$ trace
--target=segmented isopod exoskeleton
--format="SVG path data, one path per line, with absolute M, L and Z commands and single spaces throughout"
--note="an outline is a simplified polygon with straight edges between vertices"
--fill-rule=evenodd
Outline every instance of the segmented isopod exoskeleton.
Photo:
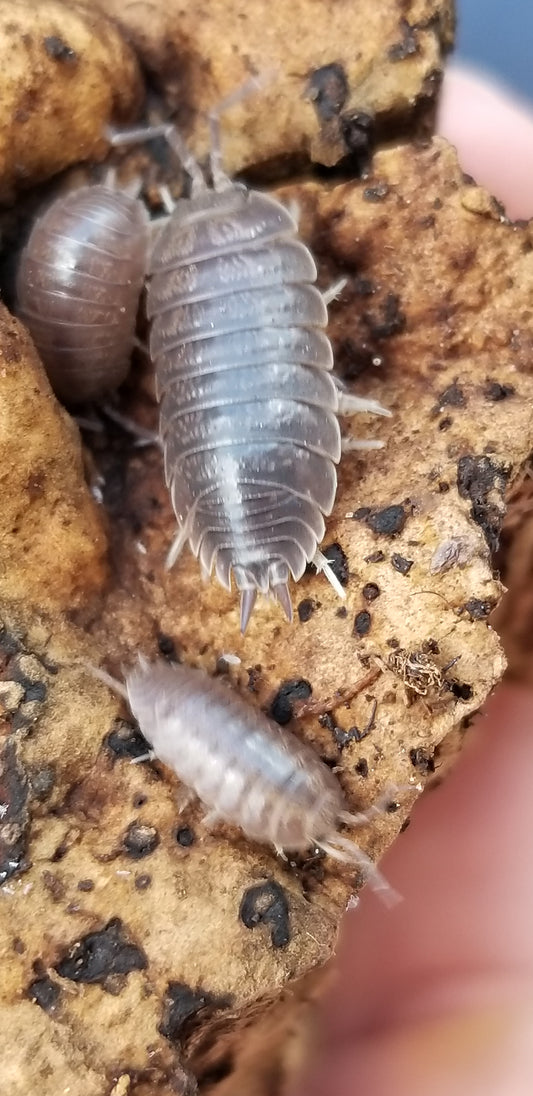
M 125 688 L 103 671 L 90 667 L 91 673 L 125 697 L 144 737 L 152 746 L 156 757 L 175 771 L 179 778 L 208 808 L 207 823 L 220 819 L 240 827 L 249 839 L 274 845 L 278 852 L 304 850 L 315 844 L 333 857 L 365 869 L 374 887 L 388 887 L 373 864 L 357 845 L 337 831 L 340 825 L 364 825 L 383 810 L 383 806 L 372 807 L 367 813 L 355 814 L 348 812 L 339 781 L 310 746 L 251 707 L 230 687 L 196 669 L 160 661 L 152 664 L 141 656 L 137 665 L 126 677 Z
M 146 274 L 150 238 L 148 215 L 142 202 L 126 190 L 115 188 L 110 181 L 78 189 L 57 198 L 36 222 L 21 256 L 17 278 L 17 311 L 32 336 L 55 392 L 64 403 L 72 405 L 98 398 L 121 384 L 128 372 L 133 344 L 139 299 Z
M 325 330 L 328 315 L 324 297 L 315 286 L 317 268 L 309 249 L 296 237 L 297 225 L 292 213 L 273 197 L 232 182 L 221 169 L 218 124 L 220 112 L 242 97 L 241 89 L 212 113 L 211 188 L 173 126 L 165 125 L 115 134 L 115 144 L 164 134 L 191 178 L 191 198 L 179 200 L 157 240 L 151 260 L 146 309 L 151 320 L 150 351 L 155 364 L 166 478 L 179 528 L 168 561 L 170 567 L 187 541 L 206 575 L 214 572 L 223 586 L 230 590 L 232 577 L 241 593 L 241 627 L 244 632 L 258 592 L 275 595 L 290 620 L 292 615 L 288 578 L 300 579 L 310 561 L 326 572 L 342 597 L 344 592 L 318 548 L 325 533 L 324 516 L 331 512 L 336 492 L 336 468 L 342 450 L 337 414 L 360 411 L 388 414 L 377 402 L 341 394 L 331 375 L 333 355 Z M 351 447 L 373 448 L 381 443 L 360 442 Z

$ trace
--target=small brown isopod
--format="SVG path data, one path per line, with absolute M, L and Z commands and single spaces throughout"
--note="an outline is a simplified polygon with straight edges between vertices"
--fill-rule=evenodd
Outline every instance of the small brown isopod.
M 246 704 L 237 693 L 217 679 L 208 678 L 202 671 L 182 665 L 159 662 L 151 664 L 141 655 L 136 667 L 126 675 L 125 687 L 101 670 L 90 667 L 91 673 L 125 698 L 155 756 L 174 771 L 187 788 L 207 806 L 206 824 L 221 820 L 239 827 L 249 839 L 273 845 L 277 852 L 305 850 L 315 845 L 336 859 L 353 864 L 365 872 L 371 885 L 391 896 L 391 890 L 367 855 L 353 842 L 339 832 L 339 825 L 362 826 L 384 810 L 378 803 L 365 813 L 352 814 L 347 810 L 342 789 L 334 773 L 323 763 L 312 747 Z
M 114 175 L 112 171 L 103 183 L 82 187 L 56 199 L 36 222 L 21 256 L 17 276 L 17 311 L 32 336 L 56 395 L 68 406 L 96 399 L 119 386 L 127 375 L 133 346 L 138 305 L 147 267 L 150 238 L 148 213 L 138 197 L 113 185 Z

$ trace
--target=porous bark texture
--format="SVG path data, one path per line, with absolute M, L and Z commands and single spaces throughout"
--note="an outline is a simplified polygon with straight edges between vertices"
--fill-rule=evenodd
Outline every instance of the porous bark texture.
M 341 164 L 343 172 L 291 182 L 273 192 L 300 209 L 300 233 L 316 255 L 321 287 L 345 277 L 347 282 L 330 309 L 330 329 L 338 371 L 351 391 L 379 399 L 392 417 L 342 420 L 344 435 L 379 439 L 382 450 L 346 453 L 340 465 L 338 496 L 322 547 L 347 595 L 343 601 L 311 567 L 294 590 L 295 622 L 289 626 L 275 603 L 258 602 L 245 637 L 240 636 L 237 596 L 201 579 L 197 562 L 186 551 L 169 574 L 163 564 L 176 528 L 157 447 L 144 447 L 109 419 L 85 436 L 87 474 L 103 498 L 97 505 L 83 477 L 78 429 L 57 404 L 19 327 L 5 316 L 0 329 L 0 441 L 3 488 L 0 661 L 1 750 L 0 791 L 1 953 L 0 1022 L 10 1054 L 3 1063 L 4 1090 L 13 1096 L 69 1090 L 72 1096 L 282 1096 L 306 1052 L 307 1024 L 347 901 L 362 881 L 315 850 L 284 862 L 227 825 L 207 832 L 198 803 L 178 812 L 176 777 L 155 760 L 132 764 L 147 748 L 123 703 L 92 677 L 85 663 L 103 664 L 118 676 L 142 653 L 202 666 L 306 740 L 336 770 L 351 809 L 364 809 L 390 787 L 390 810 L 355 836 L 376 860 L 399 832 L 422 785 L 437 776 L 506 665 L 498 637 L 488 622 L 503 592 L 494 567 L 509 492 L 518 491 L 532 446 L 533 251 L 531 226 L 513 225 L 485 191 L 464 178 L 453 150 L 442 140 L 420 135 L 420 103 L 427 103 L 427 74 L 438 71 L 452 31 L 449 4 L 385 4 L 309 3 L 288 8 L 271 5 L 268 33 L 259 34 L 259 3 L 199 6 L 179 12 L 154 3 L 121 4 L 116 16 L 172 109 L 188 107 L 193 148 L 206 149 L 198 115 L 251 71 L 278 64 L 284 76 L 223 120 L 229 169 L 304 160 Z M 379 144 L 360 178 L 337 134 L 324 143 L 323 109 L 334 72 L 309 100 L 311 77 L 328 65 L 344 70 L 348 88 L 341 107 L 375 114 Z M 141 354 L 121 395 L 120 409 L 146 428 L 157 424 L 152 366 Z M 391 117 L 406 139 L 380 145 Z M 159 156 L 146 175 L 171 181 Z M 20 358 L 5 357 L 13 343 Z
M 143 98 L 143 84 L 136 56 L 114 24 L 95 5 L 59 0 L 0 0 L 0 49 L 2 58 L 0 124 L 0 202 L 9 202 L 20 189 L 47 178 L 77 162 L 106 155 L 103 127 L 110 122 L 123 123 L 139 109 Z

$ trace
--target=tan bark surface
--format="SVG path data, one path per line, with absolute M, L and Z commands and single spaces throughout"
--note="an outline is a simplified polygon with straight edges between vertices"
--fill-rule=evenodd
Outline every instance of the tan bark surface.
M 103 477 L 103 504 L 98 514 L 83 479 L 77 430 L 53 398 L 15 322 L 2 320 L 0 442 L 3 464 L 1 681 L 0 951 L 2 956 L 0 1022 L 10 1052 L 4 1090 L 16 1096 L 38 1087 L 43 1096 L 69 1090 L 71 1096 L 191 1096 L 196 1091 L 221 1096 L 279 1096 L 305 1051 L 306 1020 L 348 896 L 358 888 L 353 872 L 315 855 L 282 861 L 229 826 L 206 833 L 199 804 L 177 813 L 178 781 L 158 763 L 129 764 L 145 748 L 122 705 L 79 664 L 84 657 L 120 675 L 140 651 L 224 672 L 250 702 L 284 719 L 334 767 L 352 808 L 366 807 L 392 783 L 391 811 L 355 836 L 375 859 L 396 836 L 426 776 L 439 773 L 441 743 L 448 763 L 450 733 L 459 742 L 470 719 L 504 671 L 504 655 L 488 619 L 503 591 L 492 570 L 508 491 L 518 488 L 531 447 L 533 229 L 511 225 L 486 192 L 464 180 L 452 148 L 439 139 L 394 144 L 375 153 L 370 173 L 362 180 L 293 183 L 276 193 L 299 206 L 302 236 L 317 257 L 322 287 L 344 276 L 348 282 L 329 312 L 336 363 L 351 390 L 380 399 L 393 417 L 343 420 L 344 434 L 381 439 L 383 450 L 344 455 L 337 498 L 323 546 L 346 590 L 342 603 L 321 575 L 308 572 L 293 591 L 296 623 L 288 625 L 275 604 L 259 602 L 244 639 L 239 633 L 237 597 L 201 580 L 197 563 L 186 551 L 170 574 L 163 565 L 175 528 L 158 449 L 141 449 L 113 423 L 87 437 L 93 466 Z M 263 136 L 264 104 L 245 104 L 225 121 L 230 167 L 309 151 L 318 134 L 314 110 L 279 85 L 276 118 Z M 120 406 L 145 427 L 157 424 L 152 369 L 138 360 Z M 225 70 L 214 50 L 204 99 L 191 75 L 194 113 L 234 85 L 243 69 L 244 38 L 236 38 L 236 69 Z M 172 14 L 152 7 L 141 49 L 155 48 Z M 394 38 L 397 22 L 375 30 L 376 73 Z M 304 70 L 344 56 L 339 17 L 337 47 L 305 58 Z M 26 486 L 37 457 L 48 473 L 37 499 Z M 409 89 L 389 93 L 405 109 L 417 52 L 401 61 Z M 123 5 L 131 30 L 148 5 Z M 210 19 L 198 8 L 198 44 Z M 229 651 L 242 661 L 228 669 L 219 660 Z M 289 143 L 286 118 L 292 113 L 296 137 Z M 183 47 L 170 35 L 169 58 Z M 249 112 L 243 139 L 238 110 Z M 6 359 L 14 339 L 20 361 Z M 441 39 L 450 15 L 441 8 Z M 284 40 L 273 19 L 272 42 Z M 107 532 L 109 573 L 102 564 Z
M 355 3 L 351 0 L 296 0 L 289 4 L 266 5 L 242 0 L 207 0 L 192 4 L 174 5 L 161 0 L 98 0 L 103 11 L 114 16 L 136 49 L 163 100 L 163 110 L 171 110 L 196 155 L 204 156 L 209 146 L 204 114 L 242 84 L 253 73 L 265 81 L 261 95 L 249 97 L 235 109 L 224 142 L 224 164 L 230 173 L 271 162 L 277 172 L 281 163 L 312 160 L 331 166 L 350 153 L 359 152 L 366 132 L 375 124 L 379 132 L 413 129 L 431 124 L 442 74 L 443 56 L 452 46 L 454 25 L 452 0 L 382 0 L 378 3 Z
M 116 28 L 94 5 L 57 0 L 0 0 L 0 51 L 2 58 L 0 85 L 0 201 L 10 201 L 18 190 L 50 176 L 79 161 L 105 155 L 102 128 L 111 121 L 124 122 L 141 106 L 143 91 L 139 68 L 135 55 Z

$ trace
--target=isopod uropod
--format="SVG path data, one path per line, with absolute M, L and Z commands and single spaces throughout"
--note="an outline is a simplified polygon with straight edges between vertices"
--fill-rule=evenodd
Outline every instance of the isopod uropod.
M 217 679 L 208 678 L 202 671 L 181 665 L 169 665 L 161 661 L 151 664 L 141 656 L 136 667 L 126 676 L 125 688 L 101 670 L 91 668 L 91 673 L 126 698 L 142 732 L 159 760 L 168 765 L 208 809 L 207 823 L 220 819 L 240 827 L 248 838 L 275 846 L 276 850 L 305 850 L 314 844 L 336 859 L 354 863 L 365 870 L 373 886 L 389 889 L 372 862 L 356 844 L 338 832 L 339 825 L 364 825 L 383 809 L 375 805 L 368 813 L 351 814 L 346 808 L 343 792 L 336 777 L 310 746 L 245 703 L 236 692 Z
M 33 338 L 56 395 L 67 404 L 72 405 L 98 398 L 121 384 L 128 372 L 135 333 L 135 326 L 140 294 L 145 280 L 150 239 L 148 215 L 142 202 L 128 191 L 114 188 L 110 172 L 109 181 L 80 188 L 56 199 L 36 222 L 21 256 L 17 277 L 17 311 Z
M 170 124 L 112 134 L 114 144 L 165 135 L 191 179 L 191 198 L 179 200 L 157 239 L 150 263 L 147 308 L 151 322 L 150 351 L 155 365 L 166 478 L 179 528 L 167 562 L 170 567 L 187 541 L 206 575 L 213 573 L 229 591 L 232 577 L 241 593 L 241 629 L 245 630 L 258 592 L 273 595 L 292 619 L 288 577 L 299 580 L 310 560 L 327 573 L 343 597 L 344 593 L 318 548 L 325 532 L 324 516 L 331 512 L 336 492 L 336 465 L 342 452 L 338 415 L 362 411 L 389 414 L 378 402 L 341 393 L 331 374 L 334 355 L 324 330 L 327 322 L 326 300 L 314 284 L 318 273 L 311 252 L 296 236 L 298 226 L 291 212 L 273 197 L 232 182 L 220 168 L 219 113 L 243 97 L 241 88 L 210 114 L 212 145 L 210 164 L 212 189 L 175 128 Z M 354 442 L 351 447 L 375 448 L 380 442 Z

